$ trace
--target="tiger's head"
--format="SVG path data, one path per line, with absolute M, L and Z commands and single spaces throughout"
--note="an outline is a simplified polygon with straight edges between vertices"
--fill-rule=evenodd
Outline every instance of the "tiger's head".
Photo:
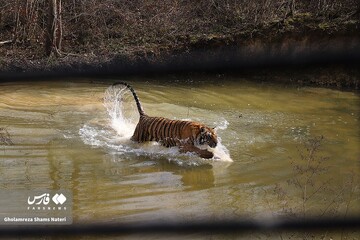
M 196 139 L 197 140 L 197 144 L 201 146 L 207 145 L 212 148 L 214 148 L 216 147 L 218 142 L 216 133 L 214 128 L 210 128 L 205 126 L 200 126 L 199 130 L 200 130 L 198 135 Z

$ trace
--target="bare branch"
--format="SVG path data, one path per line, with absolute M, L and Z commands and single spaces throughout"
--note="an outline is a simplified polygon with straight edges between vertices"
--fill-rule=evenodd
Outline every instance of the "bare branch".
M 13 40 L 6 40 L 4 41 L 0 41 L 0 46 L 7 44 L 9 44 L 13 42 Z

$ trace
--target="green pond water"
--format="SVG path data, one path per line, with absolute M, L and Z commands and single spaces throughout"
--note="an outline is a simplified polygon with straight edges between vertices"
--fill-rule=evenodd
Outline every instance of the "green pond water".
M 282 215 L 287 210 L 298 215 L 335 214 L 342 216 L 360 213 L 359 199 L 360 135 L 359 112 L 360 98 L 358 93 L 310 87 L 287 87 L 279 85 L 252 83 L 244 79 L 211 77 L 190 79 L 173 77 L 169 80 L 143 79 L 130 79 L 126 80 L 134 87 L 147 114 L 175 119 L 187 119 L 199 121 L 216 128 L 220 143 L 216 150 L 216 159 L 205 160 L 190 154 L 180 154 L 177 148 L 166 148 L 154 143 L 139 144 L 129 141 L 138 117 L 132 95 L 123 89 L 107 89 L 116 80 L 80 81 L 57 81 L 0 83 L 0 126 L 3 136 L 7 132 L 13 144 L 3 141 L 0 145 L 0 189 L 69 189 L 73 195 L 73 222 L 125 222 L 218 219 L 246 216 L 252 218 Z M 315 172 L 309 182 L 300 186 L 291 183 L 298 175 L 297 167 L 308 163 L 305 142 L 320 136 L 324 137 L 313 161 L 320 161 L 321 172 Z M 285 192 L 286 199 L 279 196 L 279 190 Z M 307 196 L 305 205 L 303 196 L 305 187 Z

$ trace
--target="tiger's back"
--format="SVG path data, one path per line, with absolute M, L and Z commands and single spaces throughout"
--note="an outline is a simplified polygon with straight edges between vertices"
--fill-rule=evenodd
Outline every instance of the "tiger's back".
M 178 146 L 184 144 L 194 144 L 196 136 L 196 129 L 198 124 L 194 122 L 179 120 L 173 120 L 161 117 L 152 117 L 145 115 L 141 115 L 131 140 L 139 142 L 156 141 L 167 147 Z

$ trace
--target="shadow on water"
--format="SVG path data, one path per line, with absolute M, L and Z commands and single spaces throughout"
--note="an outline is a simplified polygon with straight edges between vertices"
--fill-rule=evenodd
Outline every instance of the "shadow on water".
M 169 161 L 165 158 L 161 158 L 154 161 L 146 161 L 140 160 L 133 163 L 129 163 L 128 161 L 123 161 L 123 158 L 120 156 L 114 156 L 104 161 L 104 167 L 106 165 L 105 174 L 112 178 L 112 175 L 116 176 L 120 176 L 123 178 L 133 175 L 144 174 L 148 174 L 162 172 L 171 173 L 175 178 L 179 180 L 179 186 L 184 187 L 184 190 L 198 190 L 210 188 L 214 186 L 214 181 L 215 179 L 213 171 L 213 166 L 209 163 L 198 166 L 179 166 Z M 118 178 L 116 177 L 113 179 L 118 180 Z

